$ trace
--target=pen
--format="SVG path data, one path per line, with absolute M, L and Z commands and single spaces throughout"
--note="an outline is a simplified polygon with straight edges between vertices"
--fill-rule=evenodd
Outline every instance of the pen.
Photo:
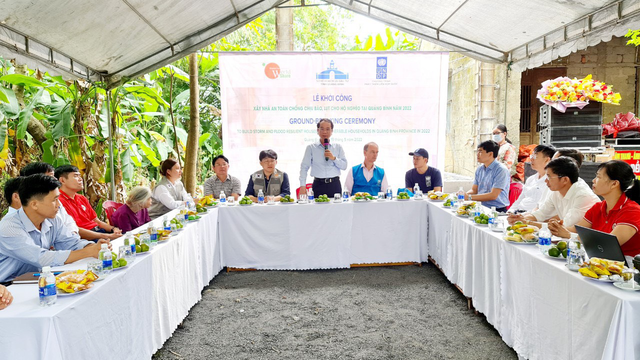
M 54 276 L 57 275 L 61 274 L 63 271 L 54 271 L 53 274 Z M 33 277 L 34 275 L 34 277 L 38 277 L 42 274 L 40 273 L 34 273 Z

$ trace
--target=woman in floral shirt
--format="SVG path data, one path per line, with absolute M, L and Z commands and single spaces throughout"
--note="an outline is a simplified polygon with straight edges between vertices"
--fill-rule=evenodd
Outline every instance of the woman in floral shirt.
M 503 124 L 498 124 L 493 130 L 493 140 L 500 145 L 497 161 L 505 165 L 509 169 L 512 176 L 516 173 L 516 169 L 515 165 L 517 158 L 517 150 L 515 147 L 507 137 L 507 127 Z

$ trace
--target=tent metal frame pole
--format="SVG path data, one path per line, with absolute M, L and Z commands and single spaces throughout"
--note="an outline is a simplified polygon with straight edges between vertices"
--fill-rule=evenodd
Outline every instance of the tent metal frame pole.
M 107 115 L 108 125 L 109 147 L 109 157 L 110 175 L 111 173 L 110 180 L 110 190 L 111 200 L 115 201 L 116 199 L 115 183 L 114 162 L 113 149 L 114 151 L 113 142 L 113 133 L 111 117 L 110 112 L 110 92 L 111 91 L 107 90 Z

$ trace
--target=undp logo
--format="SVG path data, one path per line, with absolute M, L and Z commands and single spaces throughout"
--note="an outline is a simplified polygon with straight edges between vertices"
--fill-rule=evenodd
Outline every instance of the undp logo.
M 376 79 L 387 79 L 387 57 L 377 57 L 376 66 Z
M 275 63 L 269 63 L 265 66 L 264 71 L 265 75 L 270 79 L 277 79 L 279 76 L 281 71 L 279 65 Z

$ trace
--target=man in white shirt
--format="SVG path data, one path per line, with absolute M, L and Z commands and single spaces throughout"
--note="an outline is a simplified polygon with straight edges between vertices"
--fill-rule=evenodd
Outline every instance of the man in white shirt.
M 516 221 L 523 221 L 526 223 L 541 227 L 540 223 L 545 222 L 552 218 L 557 217 L 567 226 L 572 226 L 576 224 L 593 205 L 600 201 L 587 184 L 583 181 L 579 182 L 579 170 L 575 160 L 567 157 L 562 156 L 549 162 L 546 167 L 547 181 L 548 188 L 552 191 L 540 208 L 530 213 L 526 213 L 522 215 L 513 215 L 509 216 L 509 223 L 513 224 Z
M 374 163 L 377 159 L 379 148 L 377 144 L 373 142 L 369 142 L 364 147 L 364 161 L 362 164 L 354 166 L 351 170 L 347 172 L 347 177 L 345 183 L 345 188 L 352 194 L 356 192 L 366 192 L 374 196 L 382 191 L 386 191 L 388 184 L 386 172 L 381 168 L 374 165 Z
M 531 168 L 538 172 L 529 177 L 524 184 L 523 190 L 519 197 L 510 207 L 509 212 L 513 213 L 520 212 L 531 212 L 538 209 L 541 206 L 549 192 L 549 188 L 546 184 L 547 177 L 545 167 L 550 162 L 556 151 L 554 147 L 549 145 L 537 145 L 530 156 Z

